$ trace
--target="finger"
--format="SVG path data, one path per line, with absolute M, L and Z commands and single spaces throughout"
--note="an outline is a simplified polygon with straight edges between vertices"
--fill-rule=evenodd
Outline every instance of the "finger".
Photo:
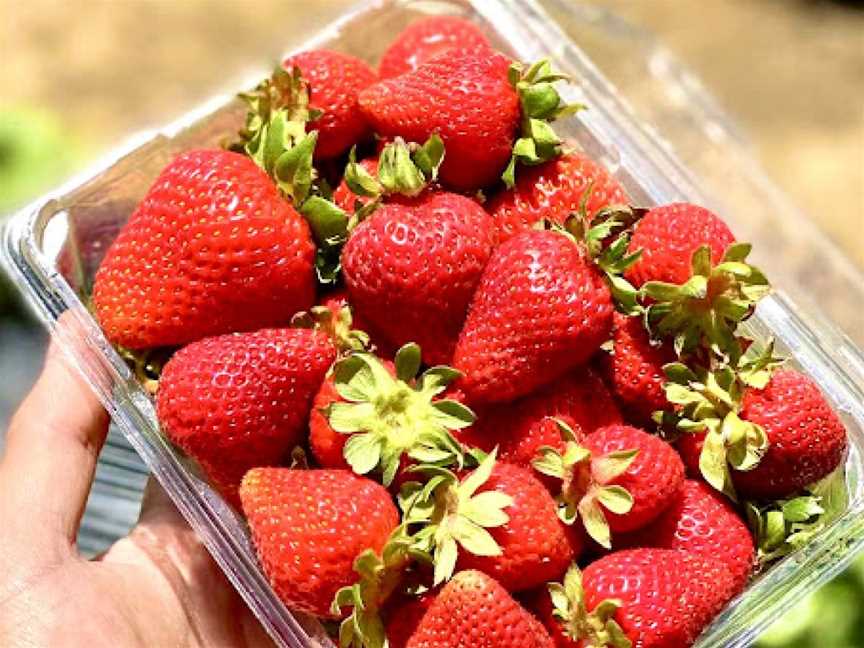
M 67 359 L 52 342 L 48 351 L 42 374 L 12 420 L 7 434 L 5 454 L 0 465 L 0 518 L 5 522 L 20 518 L 25 521 L 15 530 L 21 540 L 42 547 L 46 542 L 68 547 L 73 545 L 93 479 L 97 458 L 107 434 L 108 417 L 90 389 L 68 363 Z

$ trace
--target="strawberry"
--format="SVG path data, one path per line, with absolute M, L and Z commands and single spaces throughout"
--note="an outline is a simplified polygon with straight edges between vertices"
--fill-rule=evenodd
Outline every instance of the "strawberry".
M 565 446 L 558 428 L 551 417 L 559 418 L 574 429 L 579 439 L 601 427 L 622 422 L 617 406 L 603 383 L 591 369 L 579 368 L 562 378 L 531 394 L 510 403 L 493 405 L 478 410 L 478 420 L 474 425 L 455 434 L 464 446 L 478 447 L 487 452 L 496 447 L 501 461 L 529 468 L 540 446 L 551 446 L 563 452 Z
M 531 230 L 521 233 L 502 244 L 492 254 L 477 288 L 455 350 L 453 363 L 465 375 L 460 384 L 470 403 L 509 401 L 530 393 L 542 385 L 550 383 L 587 360 L 610 335 L 613 308 L 610 293 L 601 275 L 585 258 L 574 241 L 560 232 Z
M 281 468 L 257 468 L 247 472 L 240 489 L 240 496 L 260 561 L 276 593 L 287 606 L 295 610 L 328 618 L 338 616 L 331 611 L 331 604 L 339 590 L 355 583 L 354 559 L 367 550 L 379 553 L 399 522 L 398 513 L 387 491 L 376 483 L 343 470 L 300 470 Z
M 685 480 L 671 505 L 655 521 L 635 532 L 616 538 L 616 544 L 622 547 L 651 547 L 677 549 L 712 557 L 723 562 L 732 576 L 736 592 L 743 590 L 752 572 L 754 564 L 754 543 L 747 526 L 727 500 L 704 482 L 691 480 Z
M 614 394 L 633 418 L 643 424 L 648 424 L 655 411 L 667 409 L 669 404 L 666 398 L 664 387 L 666 380 L 663 366 L 676 360 L 674 350 L 667 344 L 651 341 L 641 319 L 637 317 L 629 317 L 616 312 L 613 319 L 613 339 L 614 351 L 607 371 Z
M 842 422 L 825 399 L 818 387 L 809 377 L 793 369 L 776 370 L 763 388 L 749 387 L 745 389 L 737 415 L 734 411 L 726 415 L 738 423 L 758 427 L 767 438 L 767 448 L 755 464 L 746 470 L 730 470 L 735 492 L 749 499 L 781 499 L 828 475 L 842 462 L 847 446 L 846 432 Z M 677 444 L 691 472 L 698 472 L 704 463 L 706 432 L 684 434 Z
M 530 227 L 542 219 L 547 219 L 562 225 L 570 214 L 584 208 L 587 217 L 591 217 L 604 207 L 628 202 L 623 188 L 606 169 L 580 152 L 571 151 L 556 159 L 534 167 L 529 167 L 522 171 L 514 187 L 503 191 L 493 196 L 485 206 L 495 220 L 499 238 L 501 242 Z M 584 204 L 586 191 L 590 191 Z
M 278 193 L 268 176 L 245 156 L 221 150 L 196 150 L 180 154 L 163 170 L 107 252 L 94 280 L 93 304 L 99 323 L 111 342 L 132 349 L 183 344 L 208 336 L 287 323 L 293 314 L 312 305 L 314 297 L 313 263 L 315 251 L 306 222 Z
M 610 425 L 588 435 L 579 444 L 573 430 L 561 421 L 555 420 L 567 442 L 563 453 L 549 446 L 541 447 L 533 465 L 539 472 L 562 480 L 561 493 L 557 499 L 560 505 L 559 516 L 568 524 L 574 523 L 578 514 L 590 537 L 606 549 L 611 547 L 610 531 L 625 532 L 643 527 L 662 513 L 672 502 L 684 478 L 683 464 L 674 449 L 662 440 L 639 429 L 624 425 Z
M 435 467 L 421 467 L 438 481 L 426 488 L 418 482 L 408 482 L 400 495 L 400 503 L 408 525 L 422 524 L 423 529 L 415 534 L 419 549 L 432 554 L 435 562 L 435 584 L 445 581 L 455 569 L 477 569 L 490 575 L 509 591 L 529 589 L 561 575 L 569 563 L 581 552 L 582 535 L 561 523 L 556 514 L 556 505 L 543 485 L 528 469 L 496 461 L 494 451 L 460 481 L 452 472 Z
M 325 335 L 310 330 L 294 329 L 264 329 L 259 331 L 206 338 L 190 344 L 175 353 L 162 370 L 156 400 L 157 414 L 163 431 L 170 440 L 196 459 L 214 481 L 225 487 L 236 487 L 246 472 L 253 467 L 277 464 L 286 459 L 291 449 L 302 442 L 312 399 L 335 358 L 335 348 Z
M 702 630 L 732 597 L 735 592 L 733 580 L 723 563 L 709 557 L 677 550 L 661 549 L 634 549 L 615 552 L 592 563 L 582 573 L 574 564 L 568 572 L 563 584 L 550 584 L 551 605 L 546 604 L 542 614 L 559 648 L 586 648 L 590 646 L 610 646 L 614 648 L 681 648 L 692 645 Z
M 674 203 L 650 209 L 636 225 L 630 243 L 631 251 L 642 249 L 642 256 L 626 273 L 626 278 L 638 288 L 648 281 L 658 281 L 682 285 L 690 276 L 690 258 L 700 245 L 709 245 L 712 263 L 718 263 L 726 249 L 736 240 L 726 224 L 717 215 L 706 209 L 689 203 Z
M 310 423 L 310 445 L 314 456 L 324 466 L 343 467 L 346 463 L 358 474 L 374 473 L 389 487 L 399 471 L 414 460 L 426 461 L 430 455 L 436 460 L 461 464 L 463 451 L 450 432 L 468 426 L 476 419 L 472 411 L 454 400 L 440 397 L 448 386 L 459 374 L 447 366 L 433 367 L 417 377 L 421 361 L 419 346 L 410 343 L 399 350 L 392 365 L 368 353 L 354 353 L 335 365 L 333 375 L 324 382 L 315 398 Z
M 296 327 L 309 328 L 320 331 L 328 336 L 339 351 L 344 354 L 353 351 L 363 351 L 369 349 L 372 345 L 365 323 L 355 317 L 344 290 L 338 289 L 327 294 L 321 302 L 311 308 L 309 312 L 301 312 L 292 317 L 292 326 Z
M 322 49 L 302 52 L 285 59 L 283 65 L 287 70 L 296 65 L 309 86 L 309 98 L 311 109 L 320 111 L 321 115 L 309 123 L 309 127 L 318 131 L 318 139 L 315 151 L 315 159 L 323 159 L 338 156 L 367 135 L 369 127 L 358 106 L 358 94 L 377 81 L 377 73 L 362 60 L 347 54 Z
M 481 572 L 468 570 L 458 573 L 444 586 L 432 605 L 423 617 L 416 631 L 407 644 L 408 648 L 526 648 L 548 648 L 550 644 L 548 633 L 540 629 L 530 613 L 520 606 L 501 585 L 492 578 Z
M 343 272 L 350 299 L 359 316 L 368 321 L 395 347 L 412 341 L 419 344 L 431 364 L 444 364 L 450 361 L 468 306 L 493 247 L 494 237 L 491 219 L 475 201 L 457 194 L 445 193 L 427 193 L 408 203 L 391 203 L 383 205 L 369 218 L 356 227 L 342 253 Z
M 362 196 L 353 192 L 344 176 L 333 193 L 332 199 L 335 204 L 344 211 L 349 214 L 354 213 L 357 201 L 362 206 L 371 202 L 372 198 Z M 378 156 L 370 158 L 366 158 L 358 162 L 369 175 L 375 177 L 378 172 Z
M 401 32 L 386 50 L 379 65 L 379 76 L 383 79 L 398 76 L 410 71 L 416 70 L 418 66 L 433 58 L 453 49 L 468 49 L 487 50 L 491 47 L 487 38 L 475 24 L 467 20 L 454 16 L 441 15 L 427 17 L 414 22 Z
M 377 134 L 387 137 L 401 136 L 410 141 L 421 142 L 437 131 L 448 153 L 439 173 L 443 183 L 459 191 L 471 191 L 494 183 L 502 173 L 510 157 L 520 118 L 519 97 L 507 78 L 510 60 L 501 54 L 460 50 L 447 52 L 424 63 L 415 70 L 395 78 L 383 80 L 361 92 L 359 100 L 361 109 Z

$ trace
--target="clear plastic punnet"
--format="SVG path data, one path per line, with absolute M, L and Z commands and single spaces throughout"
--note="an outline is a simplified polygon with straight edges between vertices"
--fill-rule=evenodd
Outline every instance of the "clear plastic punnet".
M 812 246 L 803 245 L 799 230 L 779 224 L 777 209 L 786 209 L 785 220 L 792 218 L 787 205 L 698 87 L 693 86 L 665 52 L 643 41 L 617 54 L 636 58 L 628 68 L 617 66 L 615 77 L 642 80 L 643 89 L 616 90 L 592 57 L 609 60 L 608 42 L 597 33 L 624 29 L 603 17 L 553 1 L 545 4 L 562 22 L 554 22 L 544 8 L 530 0 L 420 1 L 378 1 L 354 8 L 303 47 L 322 46 L 347 52 L 375 63 L 394 34 L 425 13 L 454 13 L 474 20 L 502 51 L 524 61 L 550 56 L 555 67 L 575 79 L 566 98 L 590 106 L 557 128 L 613 172 L 636 203 L 648 205 L 684 199 L 709 205 L 721 212 L 740 239 L 755 241 L 755 256 L 779 290 L 761 303 L 749 331 L 762 338 L 776 337 L 778 349 L 814 378 L 844 421 L 850 441 L 845 467 L 845 510 L 805 546 L 763 572 L 707 629 L 697 644 L 701 648 L 728 648 L 748 645 L 764 628 L 797 601 L 841 570 L 864 545 L 864 358 L 853 342 L 821 317 L 804 314 L 788 296 L 800 288 L 800 272 L 782 262 L 790 247 L 846 288 L 846 303 L 829 309 L 853 331 L 864 285 L 857 271 L 838 260 L 822 237 L 807 237 Z M 112 155 L 94 172 L 64 186 L 14 216 L 4 229 L 1 252 L 7 270 L 106 406 L 115 421 L 280 647 L 332 646 L 316 620 L 288 611 L 273 593 L 258 564 L 244 521 L 206 484 L 192 463 L 161 436 L 152 400 L 102 333 L 86 306 L 93 279 L 104 252 L 162 167 L 178 153 L 193 147 L 216 146 L 242 123 L 243 107 L 233 96 L 220 96 L 175 123 L 137 138 L 135 143 Z M 641 91 L 657 98 L 677 87 L 673 108 L 638 98 Z M 685 136 L 665 132 L 661 126 L 685 126 Z M 270 61 L 262 60 L 260 79 L 268 74 Z M 851 305 L 855 312 L 846 320 L 843 311 Z M 724 158 L 723 150 L 735 156 L 736 163 Z M 728 191 L 717 192 L 719 177 Z M 657 117 L 658 124 L 648 123 L 645 118 Z

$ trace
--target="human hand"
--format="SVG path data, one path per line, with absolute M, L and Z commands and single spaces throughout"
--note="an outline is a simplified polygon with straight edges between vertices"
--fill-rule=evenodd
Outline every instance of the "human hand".
M 6 446 L 0 468 L 0 646 L 270 646 L 269 638 L 156 482 L 148 483 L 138 525 L 94 562 L 79 556 L 75 542 L 100 450 L 107 434 L 108 417 L 92 393 L 53 344 L 40 377 L 14 417 L 6 437 Z

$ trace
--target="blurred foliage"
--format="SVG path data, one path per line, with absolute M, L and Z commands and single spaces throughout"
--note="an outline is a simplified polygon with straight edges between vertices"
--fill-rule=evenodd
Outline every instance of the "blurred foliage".
M 849 569 L 814 593 L 808 596 L 775 623 L 755 644 L 756 648 L 864 648 L 864 557 L 860 557 Z

